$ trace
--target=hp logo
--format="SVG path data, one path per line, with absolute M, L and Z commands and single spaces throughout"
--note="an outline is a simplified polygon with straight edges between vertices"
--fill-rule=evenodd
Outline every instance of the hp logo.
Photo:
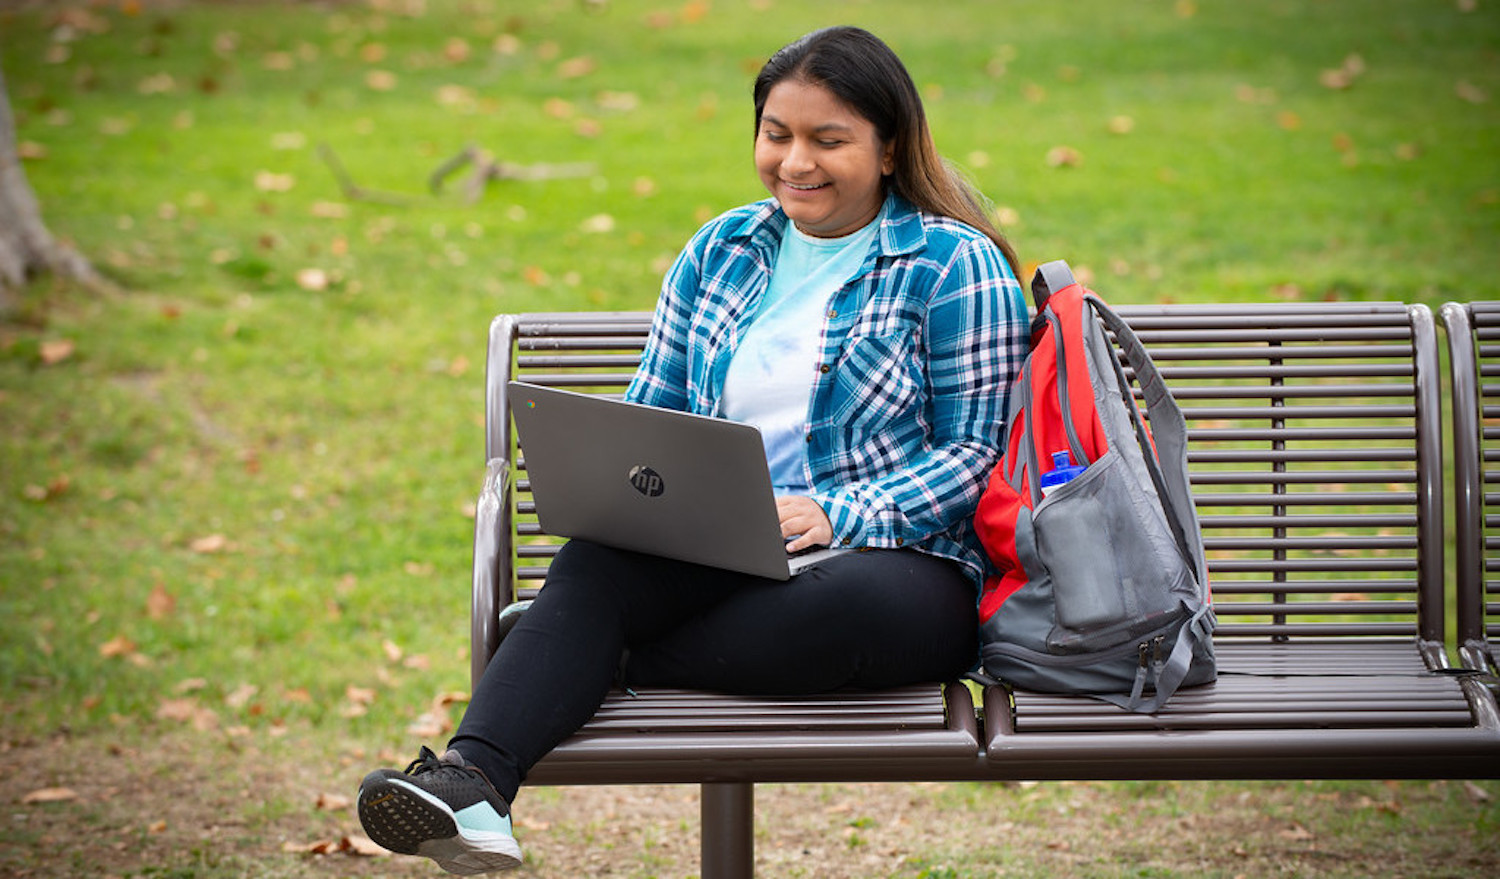
M 664 484 L 659 474 L 652 469 L 643 465 L 637 465 L 630 470 L 628 477 L 631 484 L 637 491 L 647 497 L 657 497 L 664 493 Z

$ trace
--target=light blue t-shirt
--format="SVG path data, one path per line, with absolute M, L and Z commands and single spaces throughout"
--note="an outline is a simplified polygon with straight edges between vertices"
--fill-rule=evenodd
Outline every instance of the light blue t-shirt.
M 879 226 L 879 217 L 858 231 L 839 238 L 818 238 L 807 235 L 789 224 L 781 242 L 769 286 L 727 369 L 722 400 L 724 416 L 759 427 L 765 446 L 773 486 L 778 494 L 804 494 L 809 492 L 806 446 L 806 423 L 812 389 L 818 368 L 828 300 L 859 270 Z

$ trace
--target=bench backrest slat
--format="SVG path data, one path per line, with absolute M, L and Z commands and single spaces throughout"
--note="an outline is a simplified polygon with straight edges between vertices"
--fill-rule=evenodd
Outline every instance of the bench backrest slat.
M 1500 644 L 1500 491 L 1486 490 L 1488 486 L 1500 485 L 1500 382 L 1493 381 L 1500 378 L 1500 302 L 1476 302 L 1468 305 L 1466 311 L 1471 324 L 1474 365 L 1477 376 L 1477 394 L 1479 488 L 1477 492 L 1478 515 L 1474 524 L 1478 537 L 1473 550 L 1478 555 L 1470 607 L 1465 608 L 1472 629 L 1492 645 Z

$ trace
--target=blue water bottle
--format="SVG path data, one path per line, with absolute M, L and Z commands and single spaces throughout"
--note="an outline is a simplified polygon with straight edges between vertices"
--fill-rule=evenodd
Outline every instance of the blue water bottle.
M 1069 450 L 1060 450 L 1052 453 L 1053 463 L 1053 469 L 1040 477 L 1041 494 L 1045 497 L 1058 487 L 1074 479 L 1085 470 L 1086 466 L 1072 466 Z

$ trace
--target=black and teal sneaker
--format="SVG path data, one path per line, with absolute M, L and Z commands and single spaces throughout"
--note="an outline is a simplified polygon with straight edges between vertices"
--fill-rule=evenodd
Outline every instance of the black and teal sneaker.
M 513 835 L 508 804 L 476 767 L 466 765 L 457 751 L 449 750 L 440 758 L 424 745 L 419 756 L 402 773 L 392 769 L 375 770 L 361 782 L 357 803 L 360 822 L 371 840 L 396 853 L 429 857 L 450 874 L 468 875 L 508 870 L 521 866 L 522 852 Z

